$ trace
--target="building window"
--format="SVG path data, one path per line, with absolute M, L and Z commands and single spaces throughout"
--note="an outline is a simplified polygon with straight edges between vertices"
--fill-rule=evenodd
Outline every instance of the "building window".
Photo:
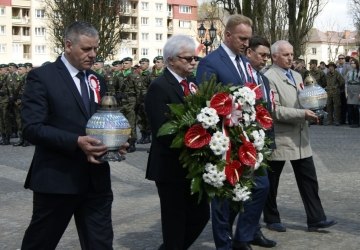
M 161 33 L 157 33 L 155 39 L 156 37 L 156 41 L 162 41 L 162 37 L 163 37 Z
M 142 48 L 141 51 L 141 56 L 148 56 L 148 50 L 150 49 L 146 48 Z
M 35 27 L 35 36 L 45 36 L 45 28 L 43 27 Z
M 317 50 L 315 49 L 317 48 L 312 48 L 311 51 L 312 51 L 312 55 L 316 55 Z
M 6 29 L 5 25 L 1 25 L 0 28 L 0 35 L 6 35 Z
M 163 19 L 161 18 L 155 18 L 156 27 L 157 26 L 162 26 L 163 24 Z
M 185 28 L 187 29 L 191 28 L 191 22 L 189 21 L 181 21 L 180 19 L 179 23 L 179 27 L 181 28 Z
M 35 45 L 35 53 L 38 54 L 45 54 L 45 50 L 46 46 L 44 45 Z
M 163 54 L 163 50 L 161 49 L 157 49 L 157 54 L 158 56 L 162 56 Z
M 5 7 L 0 7 L 0 16 L 4 16 L 5 14 Z
M 6 44 L 0 44 L 0 53 L 5 53 L 6 51 Z
M 148 41 L 149 39 L 149 33 L 143 33 L 141 34 L 142 36 L 142 40 L 144 41 Z
M 160 3 L 155 3 L 156 11 L 159 12 L 157 11 L 162 11 L 162 6 L 164 6 Z
M 144 25 L 148 25 L 149 18 L 147 17 L 141 17 L 141 24 Z
M 147 10 L 145 11 L 149 10 L 149 3 L 147 2 L 142 2 L 141 5 L 141 9 L 143 10 Z
M 190 6 L 180 5 L 179 8 L 179 13 L 184 13 L 191 14 L 191 7 Z
M 45 18 L 45 10 L 43 9 L 36 9 L 35 12 L 35 17 L 38 18 L 42 18 L 40 19 Z

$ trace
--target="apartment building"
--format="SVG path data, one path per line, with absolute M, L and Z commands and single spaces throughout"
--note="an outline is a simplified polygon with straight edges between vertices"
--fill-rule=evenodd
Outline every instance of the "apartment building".
M 120 13 L 120 21 L 122 25 L 121 39 L 118 50 L 114 52 L 109 59 L 109 62 L 129 56 L 133 58 L 135 63 L 141 58 L 145 57 L 151 60 L 155 57 L 162 54 L 162 49 L 168 37 L 174 34 L 186 34 L 192 36 L 196 41 L 197 31 L 197 19 L 198 5 L 196 0 L 147 0 L 143 1 L 135 0 L 128 0 L 124 2 L 124 7 Z M 54 47 L 48 28 L 48 21 L 46 15 L 47 10 L 45 5 L 44 0 L 0 0 L 0 63 L 6 63 L 13 62 L 17 63 L 30 62 L 37 66 L 41 65 L 44 61 L 51 61 L 55 60 L 59 53 L 59 49 Z

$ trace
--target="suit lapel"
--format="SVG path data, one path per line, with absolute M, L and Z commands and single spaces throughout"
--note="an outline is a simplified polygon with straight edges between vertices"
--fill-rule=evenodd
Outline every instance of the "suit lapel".
M 183 90 L 176 78 L 175 78 L 167 68 L 165 68 L 164 73 L 164 75 L 167 81 L 166 82 L 173 88 L 175 92 L 182 101 L 184 96 Z
M 219 50 L 220 58 L 222 61 L 226 66 L 232 73 L 232 74 L 236 79 L 235 83 L 236 82 L 242 83 L 243 82 L 235 66 L 226 52 L 221 46 L 219 46 Z
M 279 78 L 284 82 L 289 85 L 290 85 L 296 89 L 296 85 L 295 87 L 294 85 L 288 78 L 285 74 L 283 69 L 274 64 L 273 66 L 275 70 L 278 75 Z
M 59 57 L 56 62 L 58 68 L 61 76 L 63 78 L 63 82 L 67 87 L 70 91 L 73 97 L 81 110 L 85 117 L 89 118 L 89 115 L 86 110 L 85 106 L 83 102 L 80 94 L 76 86 L 74 81 L 66 67 Z

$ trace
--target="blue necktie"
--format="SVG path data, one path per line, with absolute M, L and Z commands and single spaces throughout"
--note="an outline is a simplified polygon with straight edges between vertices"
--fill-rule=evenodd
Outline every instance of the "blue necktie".
M 246 82 L 246 78 L 244 73 L 240 64 L 240 60 L 241 60 L 239 56 L 240 55 L 236 55 L 235 59 L 237 66 L 238 69 L 240 73 L 240 77 L 242 81 L 242 85 L 243 84 Z
M 80 79 L 81 94 L 83 102 L 85 106 L 87 113 L 90 114 L 90 101 L 89 97 L 88 88 L 84 76 L 85 78 L 85 73 L 80 71 L 76 76 Z
M 287 71 L 286 74 L 287 78 L 289 79 L 291 84 L 295 86 L 296 86 L 295 81 L 292 75 L 291 71 Z

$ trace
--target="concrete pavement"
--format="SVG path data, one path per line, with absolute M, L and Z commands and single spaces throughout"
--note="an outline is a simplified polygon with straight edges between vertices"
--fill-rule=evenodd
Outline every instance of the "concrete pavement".
M 306 250 L 310 249 L 327 250 L 355 250 L 360 249 L 360 153 L 360 129 L 343 126 L 338 127 L 330 126 L 310 126 L 311 138 L 320 189 L 320 196 L 328 218 L 337 220 L 338 224 L 326 230 L 319 232 L 307 232 L 305 212 L 299 195 L 291 166 L 287 163 L 281 178 L 278 197 L 278 203 L 283 223 L 287 226 L 288 230 L 284 233 L 273 232 L 266 229 L 262 229 L 265 236 L 271 239 L 276 240 L 278 244 L 274 249 L 281 250 Z M 147 159 L 146 149 L 151 145 L 139 145 L 136 152 L 127 155 L 127 160 L 119 163 L 111 163 L 113 192 L 114 192 L 113 214 L 114 236 L 114 250 L 155 250 L 161 243 L 161 229 L 159 201 L 154 183 L 144 179 Z M 0 146 L 0 249 L 9 250 L 19 249 L 24 232 L 30 220 L 32 204 L 32 192 L 23 188 L 23 184 L 32 156 L 34 147 L 26 147 Z M 66 250 L 80 249 L 75 226 L 72 220 L 57 249 Z M 191 249 L 196 250 L 206 250 L 215 249 L 212 238 L 211 229 L 211 221 Z M 254 246 L 253 249 L 262 249 Z

